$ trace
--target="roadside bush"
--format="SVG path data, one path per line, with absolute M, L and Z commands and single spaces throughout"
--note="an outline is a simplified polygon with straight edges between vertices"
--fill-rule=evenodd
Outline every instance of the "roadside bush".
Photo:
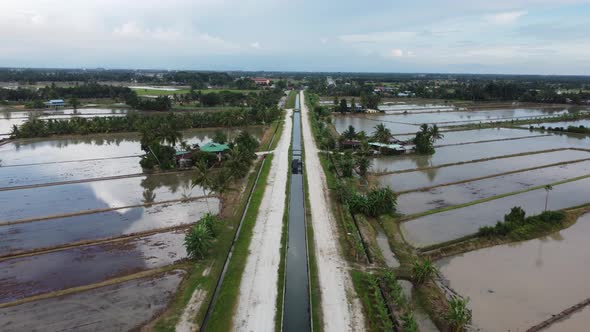
M 424 261 L 415 260 L 413 264 L 412 271 L 413 278 L 417 285 L 422 284 L 433 276 L 437 271 L 436 266 L 428 259 L 422 260 Z

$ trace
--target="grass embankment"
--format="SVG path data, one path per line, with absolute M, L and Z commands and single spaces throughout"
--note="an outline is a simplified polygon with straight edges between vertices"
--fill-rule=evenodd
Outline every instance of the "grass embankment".
M 193 293 L 199 289 L 205 291 L 206 295 L 200 308 L 197 314 L 192 320 L 199 323 L 203 321 L 207 310 L 207 305 L 210 301 L 220 275 L 234 236 L 242 215 L 246 207 L 248 199 L 248 195 L 241 195 L 239 191 L 229 193 L 233 196 L 225 200 L 226 204 L 224 211 L 223 226 L 219 227 L 217 240 L 208 257 L 204 260 L 191 262 L 187 267 L 187 275 L 181 284 L 174 299 L 171 303 L 168 309 L 156 322 L 154 326 L 155 330 L 160 332 L 175 331 L 175 328 Z M 254 168 L 255 171 L 250 174 L 246 182 L 243 192 L 249 192 L 254 185 L 260 164 L 260 161 Z M 235 205 L 230 208 L 229 205 Z
M 318 265 L 316 256 L 315 241 L 313 226 L 311 220 L 311 205 L 309 197 L 309 179 L 306 171 L 303 171 L 304 182 L 305 208 L 306 234 L 309 275 L 309 286 L 312 323 L 312 331 L 322 332 L 324 327 L 321 302 L 322 302 Z M 306 99 L 299 102 L 302 103 L 306 103 L 308 110 L 311 110 L 313 104 L 309 99 L 309 93 Z M 305 166 L 305 147 L 302 139 L 302 155 L 303 163 Z M 310 123 L 313 135 L 314 128 L 313 123 Z M 303 115 L 301 118 L 301 125 L 304 126 Z M 308 112 L 308 118 L 313 122 L 311 116 Z
M 294 90 L 291 90 L 288 95 L 286 100 L 285 107 L 287 109 L 293 109 L 295 108 L 296 98 L 298 91 Z
M 280 259 L 278 271 L 277 292 L 277 297 L 275 309 L 276 310 L 275 321 L 275 331 L 282 331 L 283 313 L 283 308 L 285 289 L 286 273 L 285 275 L 286 267 L 286 256 L 288 236 L 288 226 L 289 216 L 290 198 L 291 176 L 287 176 L 287 182 L 285 192 L 286 193 L 285 200 L 285 207 L 282 222 L 281 238 Z M 292 157 L 292 148 L 290 145 L 288 156 L 288 165 L 291 165 Z
M 232 319 L 235 309 L 238 297 L 242 274 L 245 268 L 249 252 L 249 248 L 259 208 L 262 201 L 267 182 L 268 176 L 272 162 L 273 155 L 267 156 L 258 181 L 251 196 L 251 201 L 245 216 L 240 235 L 235 244 L 234 251 L 228 266 L 223 283 L 218 295 L 214 309 L 211 314 L 207 328 L 208 331 L 227 331 L 231 330 L 232 324 Z

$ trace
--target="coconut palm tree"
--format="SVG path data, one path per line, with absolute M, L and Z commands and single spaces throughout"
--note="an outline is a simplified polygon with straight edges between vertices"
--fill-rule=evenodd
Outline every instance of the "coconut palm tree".
M 548 204 L 549 192 L 554 189 L 553 188 L 551 185 L 546 185 L 544 188 L 546 192 L 545 209 L 543 210 L 547 211 Z
M 184 244 L 189 258 L 194 259 L 202 259 L 206 256 L 208 249 L 212 247 L 213 236 L 205 223 L 198 223 L 193 226 L 185 236 Z
M 342 134 L 343 137 L 349 140 L 352 140 L 356 138 L 357 137 L 357 133 L 355 128 L 351 125 L 348 126 L 348 127 Z
M 198 186 L 202 187 L 205 195 L 208 196 L 207 192 L 211 193 L 212 189 L 213 182 L 210 170 L 207 166 L 205 162 L 201 160 L 195 164 L 195 175 L 192 180 L 192 187 Z M 207 206 L 208 211 L 210 211 L 207 197 L 205 198 Z
M 358 172 L 361 177 L 365 177 L 369 168 L 372 166 L 372 160 L 363 155 L 360 155 L 356 160 L 356 165 L 358 169 Z
M 387 144 L 390 143 L 390 142 L 393 137 L 393 136 L 390 130 L 382 123 L 380 123 L 374 127 L 373 138 L 375 140 L 378 142 Z

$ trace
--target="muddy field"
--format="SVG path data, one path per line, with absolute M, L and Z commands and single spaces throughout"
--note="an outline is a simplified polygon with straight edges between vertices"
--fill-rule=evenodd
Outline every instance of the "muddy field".
M 124 241 L 77 247 L 64 250 L 4 260 L 0 262 L 0 303 L 5 303 L 36 295 L 84 285 L 91 284 L 137 272 L 169 265 L 187 256 L 183 244 L 184 230 L 174 232 L 160 233 Z
M 91 332 L 100 331 L 127 331 L 135 329 L 151 320 L 154 316 L 166 308 L 184 275 L 184 271 L 174 271 L 164 275 L 128 281 L 118 284 L 44 300 L 36 301 L 10 307 L 0 308 L 0 330 L 7 332 L 36 331 L 62 331 L 67 330 Z
M 590 215 L 585 215 L 573 226 L 545 238 L 487 248 L 440 260 L 437 263 L 443 276 L 449 281 L 451 287 L 462 295 L 470 298 L 470 306 L 473 311 L 473 325 L 483 331 L 522 331 L 545 320 L 567 308 L 586 299 L 590 293 L 590 285 L 587 281 L 590 264 L 587 247 L 590 234 Z M 587 326 L 588 310 L 574 314 L 571 318 L 548 329 L 554 331 L 585 331 Z M 575 328 L 583 326 L 582 330 Z

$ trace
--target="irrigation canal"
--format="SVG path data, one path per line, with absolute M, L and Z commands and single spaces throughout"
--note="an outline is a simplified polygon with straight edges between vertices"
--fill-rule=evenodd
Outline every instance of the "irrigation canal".
M 311 331 L 312 327 L 311 320 L 308 259 L 306 232 L 305 207 L 304 185 L 301 138 L 301 121 L 299 93 L 296 98 L 295 110 L 293 117 L 291 179 L 290 185 L 288 231 L 286 259 L 283 319 L 283 331 Z

